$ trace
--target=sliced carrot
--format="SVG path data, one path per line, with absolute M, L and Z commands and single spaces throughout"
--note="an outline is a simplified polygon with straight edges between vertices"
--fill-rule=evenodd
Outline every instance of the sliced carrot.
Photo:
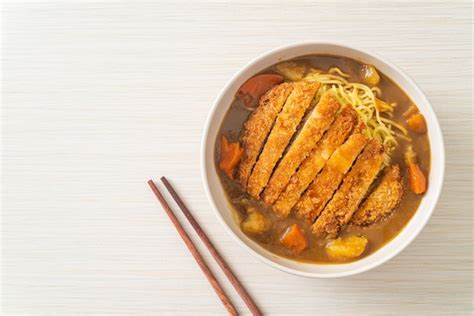
M 427 132 L 427 127 L 426 122 L 422 114 L 418 113 L 411 115 L 406 121 L 409 128 L 413 131 L 420 134 L 423 134 Z
M 221 136 L 220 146 L 221 152 L 220 150 L 221 156 L 219 166 L 222 171 L 224 171 L 229 178 L 233 179 L 233 172 L 235 168 L 238 164 L 243 154 L 243 150 L 238 142 L 236 143 L 229 142 L 229 141 L 225 135 Z
M 409 182 L 411 190 L 416 194 L 422 194 L 426 192 L 427 186 L 427 180 L 423 172 L 418 165 L 418 164 L 410 162 L 408 167 L 409 175 Z
M 303 231 L 298 224 L 294 224 L 287 229 L 280 239 L 280 243 L 287 248 L 296 252 L 296 253 L 300 253 L 302 251 L 307 247 L 308 243 L 305 236 Z
M 246 107 L 256 107 L 261 96 L 266 92 L 276 85 L 281 83 L 284 81 L 284 77 L 280 75 L 276 74 L 261 74 L 251 78 L 243 84 L 240 88 L 237 93 L 237 97 L 242 99 Z

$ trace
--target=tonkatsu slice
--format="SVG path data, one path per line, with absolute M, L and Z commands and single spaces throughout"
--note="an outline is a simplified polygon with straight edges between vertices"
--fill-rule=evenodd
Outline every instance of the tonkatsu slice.
M 362 204 L 360 208 L 356 211 L 352 217 L 351 222 L 353 224 L 361 226 L 367 226 L 379 221 L 391 214 L 398 205 L 403 197 L 404 191 L 401 172 L 398 165 L 394 165 L 387 168 L 381 181 L 375 189 Z
M 312 226 L 312 233 L 319 237 L 328 237 L 333 238 L 337 236 L 341 228 L 349 222 L 353 214 L 357 209 L 360 203 L 365 196 L 370 186 L 375 179 L 383 164 L 384 158 L 384 148 L 377 140 L 371 140 L 357 159 L 355 164 L 344 178 L 341 185 L 332 198 L 325 207 L 320 215 Z
M 310 153 L 308 157 L 303 161 L 295 174 L 291 178 L 288 184 L 277 200 L 274 204 L 273 208 L 276 213 L 283 217 L 287 216 L 298 201 L 303 193 L 323 167 L 333 153 L 346 139 L 357 124 L 358 120 L 358 115 L 352 106 L 348 105 L 339 114 L 322 139 Z
M 319 87 L 319 83 L 314 83 L 303 81 L 294 84 L 294 89 L 290 94 L 282 110 L 279 114 L 255 166 L 249 178 L 247 188 L 247 192 L 256 199 L 260 199 L 260 194 L 265 187 L 270 177 L 275 166 L 280 159 L 285 149 L 290 141 L 315 95 Z
M 260 100 L 259 105 L 250 116 L 244 125 L 241 134 L 241 142 L 244 152 L 238 170 L 238 176 L 242 188 L 246 188 L 248 179 L 259 154 L 279 112 L 281 111 L 289 95 L 293 89 L 293 85 L 289 83 L 283 83 L 268 91 Z
M 367 138 L 363 135 L 359 133 L 350 136 L 348 140 L 343 145 L 338 148 L 327 162 L 322 171 L 313 182 L 297 204 L 295 208 L 298 215 L 306 219 L 311 223 L 317 218 L 334 193 L 338 188 L 344 176 L 349 170 L 367 142 Z
M 309 155 L 333 121 L 340 106 L 339 102 L 332 96 L 330 92 L 326 92 L 321 98 L 316 106 L 311 113 L 293 142 L 290 146 L 287 152 L 279 163 L 269 181 L 263 193 L 263 201 L 268 205 L 272 205 L 289 182 L 290 178 L 295 172 L 303 160 Z

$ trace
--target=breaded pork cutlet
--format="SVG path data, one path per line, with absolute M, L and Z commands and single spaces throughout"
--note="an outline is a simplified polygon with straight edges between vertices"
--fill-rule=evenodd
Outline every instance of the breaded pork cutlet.
M 316 147 L 302 163 L 297 171 L 291 178 L 288 184 L 273 206 L 273 210 L 281 217 L 286 217 L 298 201 L 302 194 L 320 171 L 333 153 L 346 139 L 358 121 L 358 115 L 352 106 L 348 105 L 340 113 Z
M 394 165 L 387 168 L 381 181 L 375 189 L 362 204 L 360 208 L 356 211 L 352 217 L 351 222 L 353 224 L 361 226 L 366 226 L 374 223 L 384 218 L 390 214 L 400 202 L 403 196 L 404 190 L 400 169 L 398 165 Z
M 371 140 L 359 156 L 356 162 L 349 172 L 344 178 L 342 184 L 312 226 L 312 230 L 313 234 L 319 237 L 328 237 L 332 238 L 336 237 L 341 228 L 349 222 L 353 214 L 357 209 L 372 183 L 381 169 L 384 159 L 383 155 L 384 151 L 383 147 L 377 140 Z
M 278 114 L 281 110 L 293 88 L 293 85 L 289 83 L 283 83 L 268 91 L 260 100 L 259 105 L 250 116 L 244 125 L 241 136 L 241 143 L 244 150 L 244 153 L 238 169 L 238 175 L 242 188 L 245 189 L 253 167 L 275 120 Z
M 297 214 L 301 217 L 307 219 L 310 223 L 314 222 L 339 186 L 344 176 L 349 170 L 357 157 L 367 143 L 367 138 L 359 133 L 351 135 L 345 143 L 336 150 L 327 162 L 322 171 L 314 180 L 295 207 Z
M 314 148 L 333 121 L 340 106 L 339 102 L 332 96 L 330 92 L 326 92 L 321 98 L 315 108 L 314 108 L 300 131 L 273 173 L 263 193 L 262 200 L 268 205 L 272 205 L 286 186 L 298 167 Z
M 319 83 L 302 81 L 294 84 L 294 89 L 290 94 L 282 110 L 279 114 L 255 166 L 249 178 L 247 186 L 247 192 L 256 199 L 259 199 L 260 194 L 266 185 L 270 177 L 275 166 L 280 159 L 285 149 L 290 141 L 310 104 L 319 87 Z

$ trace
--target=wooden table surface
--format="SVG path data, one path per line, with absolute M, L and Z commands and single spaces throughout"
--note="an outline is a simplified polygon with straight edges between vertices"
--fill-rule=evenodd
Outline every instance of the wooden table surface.
M 295 1 L 275 2 L 239 1 L 118 3 L 88 1 L 64 3 L 8 3 L 3 6 L 2 185 L 2 314 L 132 314 L 223 315 L 225 311 L 147 186 L 146 180 L 166 175 L 192 208 L 196 217 L 265 313 L 274 315 L 473 314 L 473 220 L 472 5 L 470 1 L 404 2 L 356 1 Z M 444 133 L 447 155 L 446 177 L 442 196 L 431 220 L 417 239 L 397 257 L 375 270 L 349 278 L 326 280 L 305 279 L 283 273 L 263 264 L 234 243 L 217 221 L 205 196 L 200 173 L 200 142 L 205 120 L 213 100 L 228 79 L 250 59 L 272 48 L 292 42 L 323 39 L 346 42 L 380 53 L 404 69 L 425 91 L 438 116 Z M 206 252 L 206 257 L 242 314 L 248 311 Z

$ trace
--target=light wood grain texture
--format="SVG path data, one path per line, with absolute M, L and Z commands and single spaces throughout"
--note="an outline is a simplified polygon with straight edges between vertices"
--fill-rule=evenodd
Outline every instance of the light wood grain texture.
M 227 295 L 224 291 L 218 280 L 217 280 L 199 251 L 179 221 L 174 212 L 159 189 L 154 183 L 153 180 L 149 180 L 148 183 L 153 192 L 159 201 L 166 214 L 170 219 L 183 241 L 186 245 L 190 253 L 194 258 L 199 266 L 225 308 L 226 308 L 228 315 L 237 316 L 238 313 Z
M 225 311 L 147 186 L 146 180 L 166 175 L 175 185 L 215 245 L 265 313 L 273 315 L 308 314 L 352 315 L 391 314 L 472 314 L 473 220 L 472 11 L 470 1 L 412 2 L 353 1 L 229 2 L 169 2 L 160 3 L 10 3 L 3 6 L 2 183 L 2 314 L 133 314 L 222 315 Z M 235 244 L 218 223 L 207 202 L 201 180 L 199 151 L 203 126 L 213 100 L 230 76 L 253 57 L 270 49 L 293 41 L 327 39 L 351 43 L 380 53 L 404 69 L 425 91 L 439 117 L 444 132 L 447 154 L 447 171 L 442 197 L 432 218 L 418 238 L 396 258 L 373 271 L 349 278 L 330 280 L 312 280 L 285 274 L 263 264 Z M 241 313 L 248 313 L 246 308 L 197 238 L 191 235 Z
M 187 206 L 168 180 L 163 176 L 160 180 L 166 188 L 184 215 L 211 255 L 220 268 L 241 298 L 253 316 L 259 316 L 263 315 L 261 311 L 242 284 L 214 246 L 205 232 L 196 220 Z

